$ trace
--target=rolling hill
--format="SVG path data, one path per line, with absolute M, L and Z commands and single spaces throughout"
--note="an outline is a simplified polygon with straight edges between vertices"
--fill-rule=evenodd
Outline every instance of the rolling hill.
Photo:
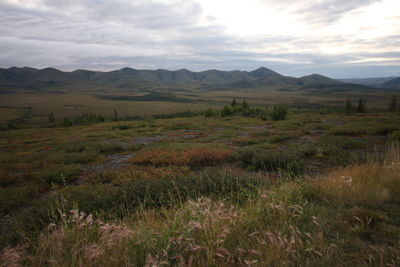
M 398 83 L 399 78 L 393 77 L 380 77 L 378 78 L 363 78 L 343 79 L 339 79 L 339 81 L 346 83 L 358 84 L 366 86 L 378 88 L 395 89 L 399 89 L 399 86 L 396 86 L 396 83 Z
M 397 78 L 384 82 L 382 85 L 383 88 L 397 89 L 400 90 L 400 77 L 398 78 Z
M 85 70 L 77 70 L 70 72 L 66 72 L 51 68 L 37 69 L 25 67 L 23 68 L 12 67 L 7 69 L 0 69 L 0 88 L 11 90 L 23 89 L 40 92 L 44 90 L 48 92 L 60 92 L 74 88 L 89 90 L 94 90 L 100 88 L 107 90 L 112 93 L 122 89 L 130 91 L 140 90 L 149 91 L 153 89 L 162 88 L 166 89 L 171 87 L 182 88 L 191 88 L 208 91 L 221 90 L 255 89 L 260 88 L 277 87 L 282 89 L 295 90 L 314 90 L 320 88 L 322 91 L 337 90 L 343 91 L 356 89 L 361 90 L 366 90 L 370 88 L 364 86 L 345 83 L 317 74 L 297 78 L 285 76 L 264 67 L 251 71 L 240 71 L 236 70 L 232 71 L 208 70 L 200 72 L 194 72 L 184 69 L 172 71 L 162 69 L 152 70 L 142 70 L 127 68 L 108 72 L 104 72 Z

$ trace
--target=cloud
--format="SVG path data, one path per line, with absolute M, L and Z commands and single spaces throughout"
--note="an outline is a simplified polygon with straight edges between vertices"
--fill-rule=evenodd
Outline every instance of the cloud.
M 306 23 L 311 24 L 318 23 L 329 24 L 341 19 L 344 16 L 350 12 L 370 5 L 381 0 L 299 0 L 295 1 L 289 0 L 256 0 L 262 5 L 268 8 L 271 8 L 280 12 L 285 12 L 296 16 Z
M 394 0 L 323 0 L 319 1 L 305 0 L 294 1 L 284 0 L 249 0 L 240 4 L 232 14 L 239 12 L 241 7 L 252 1 L 254 9 L 259 9 L 261 18 L 265 9 L 272 9 L 283 16 L 279 21 L 284 23 L 287 18 L 289 23 L 283 29 L 294 28 L 298 24 L 304 32 L 287 31 L 279 30 L 279 23 L 263 25 L 263 20 L 251 20 L 251 16 L 237 18 L 238 23 L 249 20 L 248 24 L 239 25 L 241 30 L 249 29 L 256 22 L 262 33 L 245 35 L 236 32 L 236 24 L 225 23 L 223 19 L 218 18 L 218 12 L 211 13 L 205 1 L 189 0 L 100 0 L 96 1 L 82 0 L 0 0 L 0 67 L 19 66 L 45 67 L 51 66 L 67 70 L 82 68 L 105 70 L 111 70 L 127 66 L 154 69 L 160 68 L 201 70 L 213 68 L 228 70 L 233 69 L 249 70 L 264 66 L 271 68 L 284 74 L 298 76 L 316 72 L 335 77 L 346 74 L 339 69 L 346 69 L 347 73 L 360 73 L 357 68 L 368 74 L 375 68 L 378 72 L 375 76 L 399 71 L 397 66 L 400 49 L 400 33 L 393 27 L 400 24 L 400 18 L 390 15 L 390 25 L 383 21 L 377 24 L 365 25 L 361 19 L 356 23 L 349 24 L 349 15 L 364 19 L 371 5 L 380 4 L 387 2 L 393 6 Z M 221 4 L 226 2 L 225 10 L 230 10 L 229 1 L 219 0 Z M 263 31 L 264 28 L 276 28 L 272 31 Z M 367 35 L 372 31 L 375 35 Z

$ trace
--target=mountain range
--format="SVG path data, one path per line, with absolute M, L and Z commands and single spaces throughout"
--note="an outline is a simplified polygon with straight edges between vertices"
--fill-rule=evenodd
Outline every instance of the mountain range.
M 81 90 L 85 88 L 106 88 L 110 90 L 144 90 L 152 88 L 166 88 L 170 87 L 179 88 L 192 88 L 204 90 L 225 90 L 252 89 L 274 87 L 283 90 L 312 90 L 335 91 L 358 90 L 367 90 L 372 88 L 363 85 L 351 83 L 349 81 L 341 81 L 329 78 L 318 74 L 314 74 L 298 78 L 284 76 L 276 72 L 264 67 L 251 71 L 241 71 L 237 70 L 231 71 L 209 70 L 198 72 L 194 72 L 184 69 L 173 71 L 161 69 L 153 70 L 141 70 L 129 68 L 123 68 L 119 70 L 105 72 L 85 70 L 77 70 L 70 72 L 66 72 L 53 68 L 38 69 L 26 67 L 21 68 L 15 67 L 4 69 L 0 69 L 0 88 L 2 92 L 7 91 L 21 89 L 26 89 L 35 91 L 52 90 L 70 88 L 78 88 Z M 391 81 L 385 81 L 390 88 L 398 89 L 399 81 L 395 80 Z

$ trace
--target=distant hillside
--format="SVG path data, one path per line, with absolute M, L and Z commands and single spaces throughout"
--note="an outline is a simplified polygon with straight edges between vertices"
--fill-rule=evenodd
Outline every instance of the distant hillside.
M 285 76 L 264 67 L 249 72 L 236 70 L 232 71 L 208 70 L 200 72 L 194 72 L 184 69 L 172 71 L 162 69 L 152 70 L 140 70 L 128 68 L 107 72 L 103 72 L 86 70 L 77 70 L 70 72 L 61 71 L 53 68 L 37 69 L 25 67 L 23 68 L 12 67 L 7 69 L 0 69 L 0 89 L 4 89 L 12 92 L 13 90 L 22 89 L 40 92 L 46 91 L 51 92 L 62 92 L 68 90 L 96 90 L 96 88 L 101 88 L 102 92 L 129 91 L 141 90 L 147 92 L 159 88 L 193 88 L 201 90 L 230 90 L 267 88 L 272 87 L 282 90 L 309 90 L 325 92 L 328 91 L 366 90 L 371 88 L 345 83 L 317 74 L 297 78 Z
M 400 90 L 400 77 L 398 78 L 397 78 L 387 81 L 384 83 L 382 85 L 383 88 L 398 89 Z
M 361 78 L 343 79 L 338 79 L 338 80 L 346 83 L 350 83 L 363 85 L 372 87 L 381 88 L 385 82 L 387 82 L 396 78 L 397 77 L 381 77 L 377 78 Z
M 342 82 L 317 74 L 311 74 L 313 75 L 304 76 L 299 79 L 305 84 L 311 85 L 311 84 L 315 85 L 316 84 L 324 84 L 328 85 L 335 84 L 342 84 Z

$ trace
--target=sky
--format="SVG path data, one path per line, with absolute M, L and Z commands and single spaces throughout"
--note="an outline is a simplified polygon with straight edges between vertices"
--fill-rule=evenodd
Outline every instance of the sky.
M 253 70 L 263 66 L 285 75 L 297 77 L 317 73 L 334 78 L 354 78 L 400 76 L 400 0 L 67 0 L 0 0 L 0 67 L 25 66 L 40 68 L 53 67 L 63 70 L 85 69 L 106 71 L 129 67 L 139 69 L 165 69 L 174 70 L 185 68 L 195 72 L 210 69 L 229 70 Z

